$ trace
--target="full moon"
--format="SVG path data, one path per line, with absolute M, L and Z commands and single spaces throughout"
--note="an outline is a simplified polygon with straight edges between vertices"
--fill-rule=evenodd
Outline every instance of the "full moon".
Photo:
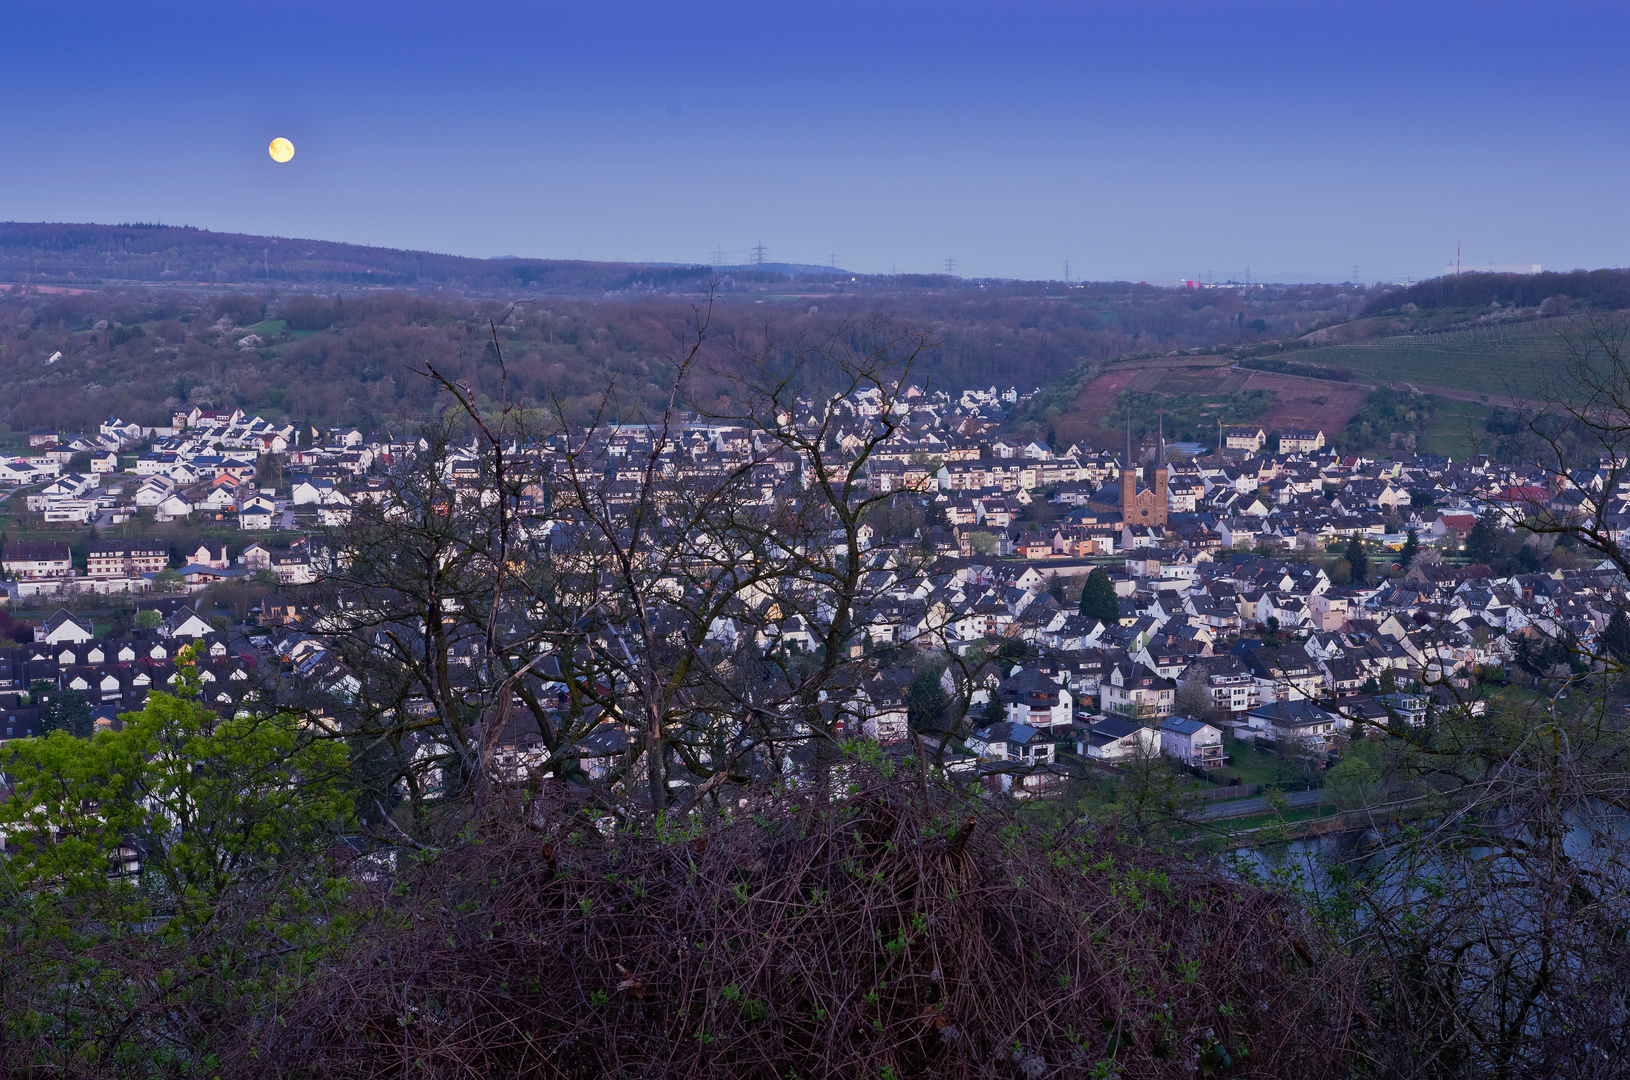
M 291 160 L 294 155 L 294 147 L 288 139 L 281 137 L 273 139 L 269 146 L 269 156 L 278 163 L 285 163 Z

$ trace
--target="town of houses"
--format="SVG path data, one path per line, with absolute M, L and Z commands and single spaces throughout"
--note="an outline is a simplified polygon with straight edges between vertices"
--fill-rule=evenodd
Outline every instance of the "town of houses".
M 1017 793 L 1043 792 L 1063 774 L 1062 758 L 1105 769 L 1135 754 L 1164 754 L 1203 770 L 1223 764 L 1226 736 L 1329 752 L 1362 721 L 1425 723 L 1435 710 L 1467 707 L 1458 696 L 1481 669 L 1507 666 L 1525 635 L 1566 636 L 1591 645 L 1626 598 L 1626 583 L 1606 568 L 1497 575 L 1423 556 L 1404 573 L 1362 586 L 1334 582 L 1325 566 L 1330 547 L 1359 536 L 1381 561 L 1414 531 L 1423 552 L 1459 553 L 1481 514 L 1515 524 L 1541 507 L 1564 516 L 1603 503 L 1602 525 L 1618 534 L 1630 516 L 1630 488 L 1607 491 L 1608 469 L 1568 473 L 1423 455 L 1379 461 L 1332 452 L 1320 431 L 1281 431 L 1274 446 L 1260 427 L 1227 428 L 1218 454 L 1170 455 L 1160 432 L 1111 452 L 1005 439 L 999 419 L 1022 395 L 993 388 L 956 397 L 913 389 L 891 406 L 896 432 L 872 452 L 864 471 L 869 490 L 923 510 L 909 530 L 862 529 L 868 571 L 858 633 L 874 661 L 842 691 L 853 696 L 857 735 L 895 744 L 908 738 L 906 696 L 916 657 L 938 653 L 978 658 L 1003 641 L 1026 645 L 1007 672 L 988 659 L 964 681 L 947 666 L 941 687 L 969 701 L 970 735 L 939 748 L 946 761 Z M 191 410 L 164 430 L 107 421 L 95 437 L 35 433 L 30 455 L 0 464 L 0 479 L 28 489 L 28 508 L 48 522 L 120 522 L 151 506 L 157 519 L 218 520 L 250 533 L 290 532 L 288 544 L 206 542 L 177 568 L 162 541 L 95 540 L 85 571 L 74 568 L 65 542 L 9 543 L 3 557 L 11 598 L 65 590 L 146 592 L 158 574 L 176 569 L 190 591 L 239 574 L 270 570 L 289 586 L 316 580 L 329 559 L 323 544 L 300 533 L 344 523 L 350 506 L 383 496 L 390 466 L 424 450 L 417 440 L 348 430 L 305 433 L 242 414 Z M 201 641 L 211 694 L 228 704 L 270 665 L 343 689 L 357 678 L 298 626 L 298 605 L 256 627 L 218 630 L 176 598 L 158 628 L 99 640 L 85 620 L 61 610 L 0 661 L 4 738 L 36 734 L 40 711 L 17 696 L 41 680 L 88 694 L 106 724 L 172 678 L 178 643 Z M 720 475 L 749 459 L 760 503 L 809 487 L 798 460 L 771 452 L 752 430 L 687 417 L 665 454 L 664 475 Z M 594 433 L 608 462 L 608 500 L 636 494 L 654 434 L 642 426 Z M 721 620 L 709 637 L 720 649 L 814 641 L 795 616 L 768 632 Z M 1074 600 L 1092 568 L 1108 570 L 1120 611 L 1111 623 L 1078 614 Z M 884 406 L 875 390 L 839 402 L 852 424 L 836 441 L 838 453 L 855 450 Z M 446 468 L 454 484 L 478 482 L 474 445 Z M 281 460 L 282 484 L 259 486 L 258 464 L 268 454 Z M 1203 689 L 1209 709 L 1179 708 L 1184 684 Z M 88 474 L 61 472 L 79 452 L 92 455 Z M 151 447 L 122 469 L 129 448 L 146 440 Z M 607 729 L 600 742 L 613 747 L 627 734 Z

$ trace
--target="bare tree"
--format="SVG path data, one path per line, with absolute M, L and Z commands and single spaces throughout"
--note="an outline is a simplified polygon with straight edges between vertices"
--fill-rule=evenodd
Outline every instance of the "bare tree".
M 666 407 L 659 416 L 623 407 L 616 386 L 608 387 L 595 418 L 577 425 L 558 402 L 543 410 L 502 399 L 488 404 L 432 364 L 421 371 L 450 399 L 447 413 L 424 430 L 420 453 L 396 472 L 384 503 L 360 508 L 332 538 L 339 557 L 323 588 L 321 630 L 364 676 L 356 699 L 334 714 L 331 730 L 374 752 L 381 786 L 404 789 L 417 804 L 464 795 L 477 807 L 494 779 L 574 782 L 598 806 L 619 815 L 687 810 L 731 785 L 781 773 L 790 764 L 832 762 L 866 717 L 854 693 L 863 614 L 876 597 L 868 572 L 921 573 L 926 558 L 907 548 L 873 551 L 869 519 L 891 495 L 873 488 L 868 464 L 905 418 L 905 381 L 931 339 L 881 320 L 842 327 L 813 341 L 780 342 L 769 333 L 721 358 L 704 354 L 710 308 L 694 310 Z M 691 377 L 704 360 L 734 388 L 726 401 L 689 402 Z M 875 414 L 856 427 L 837 403 L 858 394 Z M 495 324 L 494 363 L 505 363 Z

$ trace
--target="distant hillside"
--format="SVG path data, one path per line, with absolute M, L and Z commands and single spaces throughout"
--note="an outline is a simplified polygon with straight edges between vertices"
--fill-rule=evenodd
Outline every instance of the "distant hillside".
M 1404 313 L 1408 304 L 1422 310 L 1457 309 L 1487 309 L 1496 304 L 1536 309 L 1551 297 L 1566 296 L 1573 306 L 1597 310 L 1618 310 L 1630 308 L 1630 269 L 1597 269 L 1562 273 L 1516 274 L 1466 273 L 1435 278 L 1403 288 L 1394 288 L 1372 299 L 1360 314 L 1371 315 Z
M 145 425 L 163 425 L 179 404 L 235 405 L 276 418 L 368 427 L 409 423 L 439 407 L 429 383 L 406 369 L 433 362 L 496 397 L 498 372 L 489 352 L 489 317 L 500 320 L 512 392 L 532 401 L 559 400 L 573 417 L 589 416 L 608 382 L 617 381 L 624 401 L 661 408 L 696 296 L 632 290 L 560 297 L 510 310 L 507 302 L 428 289 L 365 289 L 277 283 L 275 288 L 102 287 L 78 280 L 79 289 L 50 285 L 0 285 L 0 425 L 22 432 L 41 425 L 83 431 L 111 414 Z M 1163 354 L 1214 341 L 1221 334 L 1247 342 L 1266 332 L 1290 333 L 1361 302 L 1363 298 L 1319 287 L 1237 294 L 1228 290 L 1172 290 L 1132 284 L 982 283 L 943 279 L 921 286 L 813 277 L 755 283 L 746 277 L 773 271 L 726 271 L 729 286 L 712 313 L 704 368 L 728 367 L 737 347 L 756 348 L 767 324 L 789 339 L 817 342 L 833 332 L 850 342 L 881 317 L 900 335 L 923 330 L 933 345 L 912 374 L 932 388 L 1040 388 L 1072 370 L 1141 348 Z M 686 287 L 688 268 L 647 268 L 647 281 Z M 605 267 L 582 263 L 585 275 Z
M 118 225 L 0 222 L 0 284 L 79 287 L 162 286 L 218 291 L 245 288 L 327 292 L 383 288 L 484 298 L 535 296 L 595 297 L 701 293 L 714 283 L 720 292 L 797 292 L 809 289 L 860 293 L 1000 289 L 1032 293 L 1038 285 L 1078 295 L 1082 286 L 1061 283 L 993 282 L 941 274 L 865 275 L 831 267 L 791 263 L 721 266 L 576 261 L 504 257 L 485 259 L 319 240 L 214 232 L 194 227 L 139 223 Z
M 333 288 L 383 287 L 454 292 L 484 296 L 520 292 L 560 295 L 598 295 L 610 292 L 700 291 L 714 275 L 763 286 L 791 282 L 792 276 L 763 268 L 722 268 L 512 258 L 484 259 L 327 241 L 215 232 L 196 228 L 145 224 L 110 225 L 0 222 L 0 282 L 66 286 L 156 284 L 216 289 L 235 286 Z

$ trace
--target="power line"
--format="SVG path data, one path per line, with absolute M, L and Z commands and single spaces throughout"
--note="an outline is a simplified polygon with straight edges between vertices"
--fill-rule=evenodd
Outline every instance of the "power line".
M 750 262 L 754 265 L 762 265 L 765 261 L 764 257 L 766 249 L 762 242 L 758 242 L 752 249 L 753 254 Z
M 837 268 L 837 258 L 835 252 L 830 254 L 829 259 L 829 267 L 835 271 Z
M 947 257 L 944 264 L 945 266 L 945 271 L 947 275 L 954 275 L 955 271 L 955 261 L 953 258 Z
M 712 252 L 710 257 L 712 265 L 716 267 L 724 265 L 728 253 L 722 249 L 717 249 Z
M 1069 283 L 1071 279 L 1071 267 L 1070 260 L 1066 259 L 1064 262 L 1064 279 L 1065 283 Z

